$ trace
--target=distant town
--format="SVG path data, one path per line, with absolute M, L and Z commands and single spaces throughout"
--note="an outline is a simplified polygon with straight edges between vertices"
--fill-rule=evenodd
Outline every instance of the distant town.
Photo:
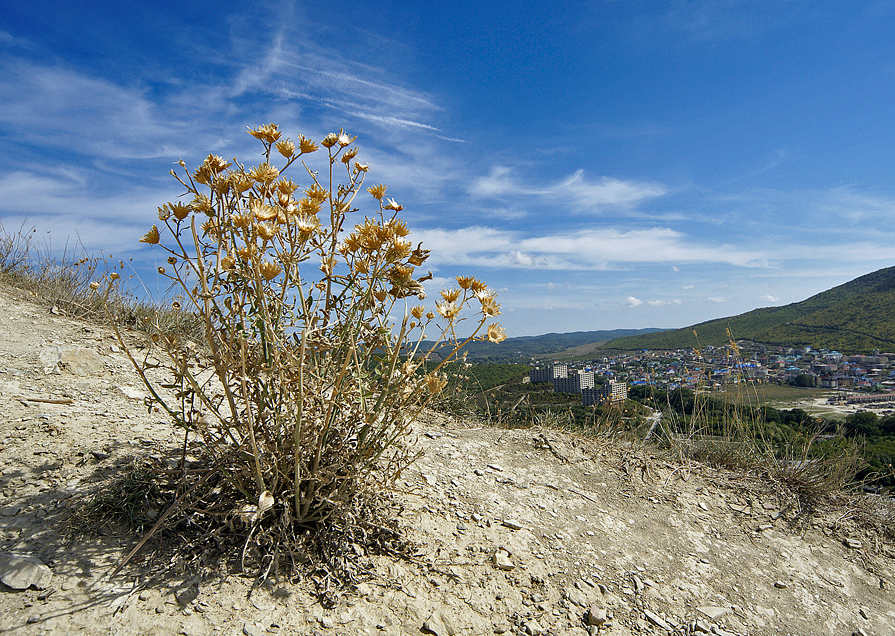
M 672 351 L 643 350 L 633 353 L 620 353 L 590 361 L 559 363 L 531 370 L 530 382 L 552 382 L 556 392 L 581 394 L 584 405 L 625 399 L 628 386 L 648 385 L 667 390 L 682 388 L 706 390 L 721 390 L 728 386 L 743 383 L 771 383 L 823 388 L 833 391 L 829 402 L 844 404 L 883 404 L 895 401 L 895 353 L 874 352 L 870 355 L 850 355 L 835 351 L 765 346 L 745 341 L 718 347 L 708 346 L 701 350 L 683 349 Z

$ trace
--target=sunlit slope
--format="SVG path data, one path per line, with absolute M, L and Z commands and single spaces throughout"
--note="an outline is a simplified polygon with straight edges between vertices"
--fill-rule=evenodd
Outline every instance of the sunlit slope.
M 802 301 L 779 307 L 761 308 L 736 316 L 709 321 L 685 328 L 616 339 L 607 343 L 604 348 L 628 350 L 643 349 L 673 349 L 725 344 L 728 340 L 728 328 L 735 339 L 745 339 L 774 345 L 805 346 L 854 352 L 869 352 L 873 350 L 895 351 L 895 266 L 871 273 Z

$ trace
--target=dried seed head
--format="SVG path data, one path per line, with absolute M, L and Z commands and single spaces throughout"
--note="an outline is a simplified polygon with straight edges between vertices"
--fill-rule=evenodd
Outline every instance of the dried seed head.
M 260 273 L 264 279 L 270 281 L 280 274 L 282 270 L 278 264 L 266 261 L 259 266 Z
M 335 133 L 328 133 L 320 143 L 327 148 L 330 148 L 338 143 L 339 139 L 339 135 Z
M 506 339 L 507 337 L 505 329 L 498 323 L 492 323 L 488 328 L 486 337 L 488 341 L 495 343 L 499 343 Z
M 157 269 L 158 273 L 162 275 L 166 275 L 166 271 L 164 267 L 160 266 Z
M 249 172 L 249 176 L 255 181 L 262 184 L 270 184 L 280 175 L 279 170 L 275 167 L 265 162 L 255 167 Z
M 255 219 L 262 221 L 269 221 L 277 217 L 277 212 L 274 208 L 259 201 L 254 201 L 251 206 L 251 212 Z
M 168 220 L 171 215 L 170 211 L 168 208 L 168 204 L 158 207 L 158 219 L 163 222 Z
M 429 393 L 434 396 L 441 392 L 447 384 L 447 379 L 439 374 L 430 374 L 426 376 L 426 382 Z
M 314 152 L 318 150 L 318 146 L 312 141 L 306 138 L 303 135 L 299 135 L 299 149 L 302 154 Z
M 500 306 L 495 300 L 494 296 L 484 296 L 480 297 L 482 313 L 486 316 L 492 317 L 500 315 Z
M 257 224 L 256 229 L 258 236 L 265 241 L 268 241 L 278 234 L 279 226 L 275 224 L 265 222 Z
M 358 154 L 359 150 L 356 148 L 347 150 L 341 157 L 341 162 L 348 165 L 354 157 Z
M 413 316 L 417 319 L 421 319 L 424 315 L 425 309 L 423 306 L 414 306 L 410 311 Z
M 392 210 L 397 212 L 403 210 L 403 206 L 398 204 L 393 198 L 389 198 L 387 202 L 383 207 L 386 209 Z
M 461 294 L 461 290 L 457 289 L 447 289 L 441 291 L 440 294 L 444 300 L 448 303 L 453 303 L 457 301 Z
M 276 124 L 271 123 L 267 125 L 262 125 L 255 129 L 249 129 L 247 132 L 254 137 L 270 144 L 274 143 L 280 138 L 281 134 Z
M 385 194 L 387 187 L 385 184 L 381 184 L 369 187 L 367 190 L 373 197 L 381 201 Z
M 419 243 L 417 247 L 411 254 L 408 260 L 409 263 L 415 266 L 421 266 L 427 259 L 430 253 L 430 250 L 425 250 L 421 249 L 421 243 Z
M 214 212 L 214 207 L 210 198 L 204 194 L 199 193 L 195 196 L 191 203 L 193 209 L 206 214 L 210 214 Z
M 283 157 L 287 158 L 291 158 L 293 155 L 295 150 L 295 146 L 294 142 L 290 139 L 278 141 L 276 145 L 277 150 Z
M 343 148 L 349 145 L 355 141 L 357 137 L 350 137 L 345 131 L 340 129 L 340 132 L 337 139 L 338 144 Z
M 160 240 L 160 237 L 158 229 L 156 225 L 153 225 L 151 229 L 140 239 L 140 242 L 144 242 L 150 244 L 158 244 Z
M 189 206 L 180 202 L 176 202 L 178 203 L 168 204 L 173 213 L 174 217 L 179 221 L 185 219 L 189 214 L 191 210 Z

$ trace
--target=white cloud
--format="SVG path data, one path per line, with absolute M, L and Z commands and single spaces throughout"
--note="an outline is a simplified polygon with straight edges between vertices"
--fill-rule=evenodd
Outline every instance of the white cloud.
M 722 304 L 728 302 L 728 298 L 724 297 L 720 297 L 716 296 L 717 297 L 709 297 L 707 300 L 713 303 Z
M 690 284 L 686 284 L 688 285 L 683 285 L 680 287 L 684 290 L 689 290 L 694 288 L 694 285 Z
M 588 180 L 584 175 L 584 171 L 580 170 L 558 182 L 546 185 L 525 184 L 514 179 L 511 169 L 505 166 L 494 166 L 488 175 L 474 180 L 469 190 L 472 195 L 485 198 L 499 198 L 507 196 L 536 196 L 553 201 L 560 200 L 572 205 L 577 210 L 598 210 L 608 207 L 625 207 L 634 205 L 646 199 L 663 195 L 666 191 L 664 187 L 651 183 L 632 181 L 624 181 L 609 177 L 603 177 L 595 181 Z
M 633 296 L 628 296 L 625 301 L 624 304 L 629 307 L 637 307 L 643 304 L 643 301 Z
M 768 294 L 767 295 L 761 296 L 760 299 L 771 303 L 775 303 L 779 301 L 779 298 Z
M 728 245 L 713 246 L 697 243 L 692 239 L 668 228 L 622 231 L 616 229 L 588 230 L 574 233 L 545 235 L 526 238 L 515 232 L 487 227 L 476 226 L 456 230 L 434 229 L 414 232 L 414 239 L 423 241 L 428 248 L 433 250 L 433 261 L 445 263 L 472 263 L 487 266 L 557 269 L 597 270 L 606 269 L 612 264 L 675 262 L 723 263 L 745 267 L 763 266 L 762 254 L 742 250 Z

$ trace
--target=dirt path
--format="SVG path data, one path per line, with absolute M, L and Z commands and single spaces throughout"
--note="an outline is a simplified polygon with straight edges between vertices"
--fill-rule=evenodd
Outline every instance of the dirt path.
M 402 525 L 420 547 L 412 561 L 363 556 L 377 575 L 331 610 L 317 604 L 308 584 L 274 581 L 253 589 L 253 581 L 225 571 L 186 571 L 175 563 L 162 581 L 146 586 L 138 566 L 109 582 L 108 572 L 137 539 L 113 528 L 100 537 L 66 543 L 64 521 L 72 505 L 107 480 L 128 470 L 135 456 L 164 455 L 179 443 L 170 426 L 144 410 L 139 382 L 106 329 L 50 314 L 19 291 L 0 288 L 0 552 L 0 573 L 34 574 L 36 585 L 22 591 L 0 586 L 0 634 L 320 634 L 583 634 L 704 633 L 727 634 L 895 634 L 895 550 L 850 527 L 842 512 L 798 520 L 787 504 L 718 472 L 669 464 L 638 452 L 605 446 L 549 430 L 500 430 L 432 417 L 416 426 L 415 436 L 425 454 L 404 481 Z

